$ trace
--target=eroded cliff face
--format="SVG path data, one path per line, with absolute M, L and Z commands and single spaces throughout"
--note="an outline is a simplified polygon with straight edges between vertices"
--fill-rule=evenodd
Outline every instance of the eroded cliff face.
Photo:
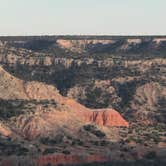
M 136 38 L 128 38 L 114 39 L 104 40 L 106 39 L 100 40 L 95 39 L 75 40 L 71 40 L 59 39 L 58 38 L 57 43 L 61 48 L 72 51 L 73 52 L 81 53 L 86 52 L 94 53 L 101 52 L 107 52 L 105 51 L 112 52 L 128 52 L 133 51 L 131 52 L 144 51 L 150 51 L 150 49 L 154 51 L 160 49 L 166 42 L 166 38 L 140 38 L 134 37 Z M 142 45 L 146 45 L 146 49 L 144 46 Z
M 121 127 L 122 127 L 122 123 L 124 127 L 129 127 L 129 123 L 122 118 L 118 112 L 112 109 L 113 110 L 109 109 L 104 109 L 106 110 L 98 109 L 100 110 L 95 110 L 90 118 L 92 120 L 89 120 L 99 125 L 108 126 L 116 126 L 114 125 Z
M 111 40 L 69 40 L 59 39 L 58 38 L 57 43 L 61 48 L 71 50 L 69 51 L 80 53 L 85 52 L 89 45 L 105 44 L 112 44 L 116 42 L 117 41 Z

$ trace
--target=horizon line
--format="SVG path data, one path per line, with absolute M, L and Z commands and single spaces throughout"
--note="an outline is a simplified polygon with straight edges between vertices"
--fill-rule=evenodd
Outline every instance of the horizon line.
M 166 34 L 127 34 L 129 35 L 125 34 L 112 34 L 114 35 L 108 34 L 109 35 L 105 34 L 90 34 L 92 35 L 86 34 L 36 34 L 20 35 L 1 35 L 0 33 L 0 37 L 41 37 L 41 36 L 45 37 L 43 36 L 48 37 L 64 37 L 68 36 L 75 37 L 81 37 L 79 36 L 86 37 L 166 37 Z

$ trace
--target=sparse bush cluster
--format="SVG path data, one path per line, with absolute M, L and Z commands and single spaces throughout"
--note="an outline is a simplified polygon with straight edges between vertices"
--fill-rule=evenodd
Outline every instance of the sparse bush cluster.
M 36 111 L 36 107 L 39 105 L 43 106 L 43 108 L 49 108 L 47 107 L 51 106 L 56 108 L 57 107 L 57 103 L 53 100 L 39 100 L 41 101 L 33 100 L 23 100 L 19 99 L 11 100 L 2 100 L 1 98 L 0 103 L 0 117 L 6 119 L 10 119 L 12 117 L 16 117 L 22 114 L 33 113 Z
M 84 130 L 85 130 L 91 133 L 100 138 L 104 138 L 106 136 L 105 133 L 98 129 L 97 128 L 96 126 L 92 125 L 88 124 L 90 125 L 87 125 L 83 126 Z
M 155 151 L 151 151 L 147 153 L 147 155 L 146 153 L 144 157 L 147 159 L 150 159 L 155 160 L 157 156 Z
M 64 135 L 60 134 L 58 135 L 57 135 L 51 138 L 52 137 L 44 137 L 40 138 L 40 142 L 43 144 L 48 145 L 54 145 L 59 144 L 63 142 Z
M 45 155 L 50 154 L 52 154 L 58 151 L 54 148 L 46 148 L 43 152 L 42 154 Z
M 13 142 L 12 140 L 0 140 L 0 156 L 9 156 L 11 155 L 24 156 L 28 155 L 29 151 L 29 149 L 28 149 L 20 144 L 20 143 Z

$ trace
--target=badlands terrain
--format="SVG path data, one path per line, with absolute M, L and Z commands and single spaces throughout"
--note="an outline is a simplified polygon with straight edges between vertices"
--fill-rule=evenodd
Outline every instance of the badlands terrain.
M 116 165 L 165 165 L 166 159 L 166 52 L 166 37 L 162 36 L 124 37 L 119 36 L 115 37 L 107 36 L 48 36 L 34 37 L 0 37 L 0 165 L 5 166 L 42 166 L 83 165 Z

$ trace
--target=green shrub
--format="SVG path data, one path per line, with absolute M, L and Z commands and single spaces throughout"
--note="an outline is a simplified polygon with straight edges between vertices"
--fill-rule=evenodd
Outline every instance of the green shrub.
M 52 148 L 48 148 L 44 150 L 43 155 L 50 154 L 52 154 L 56 152 L 56 149 Z
M 106 136 L 104 132 L 103 132 L 98 129 L 97 128 L 96 126 L 92 125 L 87 125 L 83 126 L 84 129 L 85 130 L 91 133 L 100 138 L 102 138 Z
M 144 157 L 148 159 L 156 159 L 157 156 L 155 151 L 151 151 L 147 153 Z

